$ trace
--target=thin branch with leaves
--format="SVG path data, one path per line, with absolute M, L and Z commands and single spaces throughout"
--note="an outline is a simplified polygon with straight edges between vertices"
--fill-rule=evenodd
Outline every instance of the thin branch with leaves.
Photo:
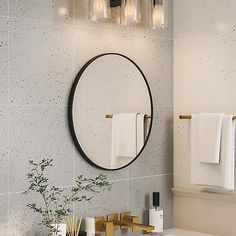
M 106 176 L 101 174 L 94 178 L 87 178 L 82 175 L 78 176 L 74 184 L 66 194 L 66 189 L 53 186 L 49 186 L 49 180 L 45 175 L 49 168 L 53 166 L 53 159 L 44 159 L 38 163 L 37 163 L 32 160 L 29 161 L 29 171 L 26 175 L 29 182 L 29 186 L 23 194 L 28 194 L 34 192 L 39 194 L 43 201 L 43 205 L 39 207 L 39 204 L 33 203 L 26 205 L 36 213 L 40 214 L 42 218 L 41 222 L 39 224 L 43 225 L 49 229 L 49 235 L 53 235 L 54 233 L 58 233 L 58 229 L 52 226 L 52 224 L 57 225 L 65 220 L 65 218 L 71 214 L 71 204 L 74 202 L 90 201 L 93 197 L 91 194 L 99 193 L 102 190 L 109 189 L 110 191 L 111 185 L 107 180 Z M 89 197 L 87 194 L 90 192 Z

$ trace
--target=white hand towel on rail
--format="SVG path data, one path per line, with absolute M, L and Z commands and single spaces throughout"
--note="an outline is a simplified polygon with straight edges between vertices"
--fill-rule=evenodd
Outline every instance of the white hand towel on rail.
M 123 113 L 119 114 L 114 114 L 112 120 L 112 146 L 113 154 L 117 157 L 125 157 L 132 158 L 136 156 L 137 150 L 137 137 L 136 139 L 137 133 L 137 113 Z
M 225 115 L 223 119 L 222 130 L 221 148 L 220 157 L 220 166 L 221 186 L 223 186 L 227 189 L 232 190 L 234 189 L 234 183 L 235 157 L 235 147 L 234 149 L 235 143 L 235 121 L 232 121 L 233 116 L 231 115 Z
M 212 163 L 219 164 L 220 150 L 221 130 L 222 124 L 223 114 L 216 114 L 212 113 L 206 114 L 208 113 L 204 113 L 202 114 L 197 114 L 192 116 L 192 122 L 191 120 L 192 129 L 192 133 L 191 140 L 194 150 L 194 151 L 198 157 L 198 160 L 203 163 Z
M 233 116 L 229 115 L 224 115 L 223 117 L 221 133 L 220 150 L 220 164 L 204 163 L 199 161 L 199 157 L 196 148 L 195 143 L 191 142 L 191 183 L 193 184 L 211 187 L 217 187 L 224 188 L 230 190 L 234 190 L 234 146 L 235 122 L 231 121 Z M 191 130 L 191 140 L 197 131 L 197 126 L 192 125 Z

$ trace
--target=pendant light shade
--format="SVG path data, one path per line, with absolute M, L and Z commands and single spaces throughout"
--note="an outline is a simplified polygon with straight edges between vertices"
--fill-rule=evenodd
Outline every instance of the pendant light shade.
M 164 28 L 165 24 L 165 17 L 164 0 L 149 0 L 149 27 L 155 30 L 156 29 L 160 29 Z
M 104 21 L 110 18 L 110 0 L 90 0 L 90 19 L 93 21 Z
M 121 24 L 124 25 L 130 25 L 139 24 L 141 21 L 141 0 L 122 0 L 121 5 Z

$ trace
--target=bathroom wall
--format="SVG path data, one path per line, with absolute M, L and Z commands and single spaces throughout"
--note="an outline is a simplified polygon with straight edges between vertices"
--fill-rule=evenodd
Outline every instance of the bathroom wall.
M 33 0 L 0 0 L 0 7 L 0 97 L 0 231 L 0 235 L 37 236 L 47 234 L 42 226 L 36 225 L 40 220 L 39 216 L 25 207 L 29 203 L 42 201 L 35 195 L 21 195 L 28 185 L 26 177 L 28 161 L 32 159 L 38 161 L 44 158 L 54 158 L 54 166 L 48 173 L 49 180 L 53 185 L 69 188 L 73 185 L 76 176 L 83 174 L 88 177 L 95 176 L 99 173 L 104 173 L 113 184 L 112 190 L 95 196 L 91 203 L 75 204 L 74 209 L 78 215 L 89 216 L 96 216 L 130 210 L 133 214 L 138 215 L 147 223 L 147 216 L 145 211 L 150 205 L 150 195 L 152 191 L 161 191 L 161 204 L 165 212 L 165 228 L 172 226 L 172 130 L 173 105 L 172 101 L 173 71 L 172 0 L 167 0 L 168 4 L 169 17 L 168 28 L 160 32 L 152 32 L 143 27 L 131 28 L 124 28 L 112 24 L 92 23 L 87 20 L 87 0 Z M 74 146 L 70 137 L 67 122 L 67 103 L 69 91 L 76 74 L 85 62 L 95 55 L 107 52 L 117 52 L 122 53 L 131 58 L 140 66 L 147 78 L 151 88 L 154 102 L 154 121 L 151 136 L 144 152 L 134 164 L 122 170 L 113 172 L 102 171 L 93 167 L 84 161 Z
M 223 236 L 228 236 L 235 235 L 236 229 L 234 220 L 236 216 L 235 201 L 235 193 L 225 192 L 221 195 L 217 194 L 205 194 L 197 191 L 195 186 L 191 185 L 190 180 L 190 121 L 177 119 L 180 114 L 190 114 L 202 112 L 222 112 L 230 114 L 236 114 L 235 100 L 236 76 L 236 69 L 235 65 L 236 57 L 236 29 L 235 20 L 236 2 L 233 0 L 202 0 L 198 1 L 190 0 L 179 0 L 174 2 L 174 118 L 174 131 L 175 135 L 174 156 L 174 186 L 176 190 L 174 200 L 174 222 L 175 226 L 212 233 Z M 187 189 L 195 189 L 191 193 L 184 191 Z

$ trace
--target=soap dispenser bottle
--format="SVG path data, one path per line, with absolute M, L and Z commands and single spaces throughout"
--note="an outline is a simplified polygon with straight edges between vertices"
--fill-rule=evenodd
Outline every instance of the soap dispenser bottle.
M 160 193 L 158 192 L 153 192 L 153 204 L 154 208 L 150 209 L 149 212 L 149 225 L 150 225 L 154 226 L 154 230 L 151 231 L 154 233 L 158 233 L 163 232 L 163 211 L 160 207 Z

